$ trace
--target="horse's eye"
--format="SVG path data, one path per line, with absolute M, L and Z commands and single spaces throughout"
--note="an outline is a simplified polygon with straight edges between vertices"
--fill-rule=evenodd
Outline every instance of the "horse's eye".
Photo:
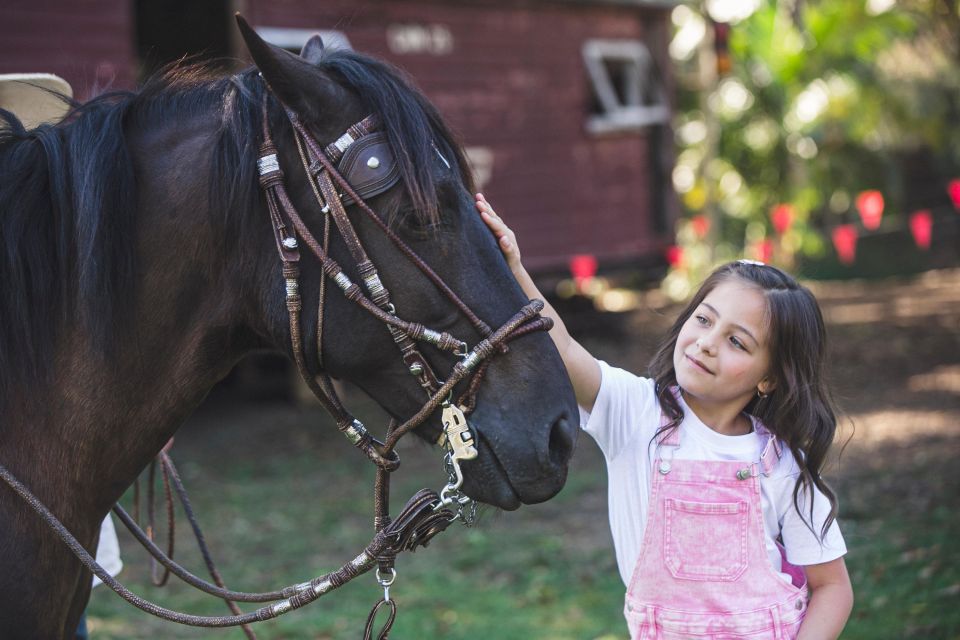
M 429 239 L 444 230 L 445 226 L 442 220 L 437 220 L 429 219 L 412 209 L 402 210 L 398 213 L 398 221 L 402 230 L 406 233 L 417 239 Z

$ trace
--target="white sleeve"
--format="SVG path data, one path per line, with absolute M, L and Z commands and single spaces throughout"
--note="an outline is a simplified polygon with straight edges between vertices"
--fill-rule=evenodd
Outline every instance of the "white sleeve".
M 847 549 L 837 521 L 833 521 L 821 541 L 820 537 L 823 526 L 830 512 L 830 503 L 824 494 L 814 486 L 812 519 L 810 509 L 810 496 L 806 488 L 800 487 L 797 503 L 799 511 L 793 500 L 793 489 L 800 470 L 788 475 L 789 482 L 785 483 L 784 490 L 780 492 L 779 506 L 778 510 L 781 515 L 781 532 L 788 562 L 798 566 L 824 563 L 846 555 Z
M 595 439 L 607 460 L 613 460 L 640 431 L 643 417 L 651 411 L 657 412 L 653 380 L 639 377 L 622 369 L 613 367 L 600 360 L 601 384 L 592 412 L 588 413 L 581 406 L 580 413 L 582 428 Z
M 119 545 L 113 521 L 109 512 L 101 524 L 101 531 L 95 558 L 97 563 L 101 565 L 107 572 L 110 576 L 116 576 L 121 570 L 124 567 L 120 557 Z M 103 583 L 95 574 L 92 579 L 92 586 L 95 587 Z

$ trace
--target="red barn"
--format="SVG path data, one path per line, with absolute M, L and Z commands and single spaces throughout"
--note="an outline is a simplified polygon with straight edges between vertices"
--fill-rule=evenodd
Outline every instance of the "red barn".
M 384 58 L 407 70 L 462 137 L 482 188 L 519 235 L 527 267 L 543 276 L 566 274 L 571 258 L 582 253 L 595 258 L 601 269 L 655 274 L 665 265 L 664 250 L 673 240 L 674 201 L 671 194 L 672 138 L 669 127 L 672 87 L 667 49 L 670 36 L 669 11 L 677 2 L 630 0 L 330 0 L 326 2 L 246 0 L 136 0 L 35 1 L 9 0 L 0 9 L 0 73 L 51 72 L 68 79 L 81 99 L 106 86 L 133 87 L 138 77 L 184 55 L 244 56 L 231 17 L 238 10 L 269 40 L 296 51 L 313 32 L 321 31 L 330 46 L 348 46 Z

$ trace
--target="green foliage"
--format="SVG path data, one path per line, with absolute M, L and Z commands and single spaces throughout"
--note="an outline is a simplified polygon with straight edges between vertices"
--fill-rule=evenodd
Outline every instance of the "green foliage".
M 874 16 L 864 0 L 797 1 L 797 11 L 788 11 L 789 4 L 767 0 L 751 16 L 733 25 L 729 44 L 733 71 L 712 87 L 688 79 L 702 77 L 698 58 L 677 62 L 680 80 L 678 168 L 696 175 L 677 184 L 688 217 L 708 212 L 714 225 L 707 237 L 682 236 L 679 241 L 688 247 L 703 242 L 713 249 L 702 264 L 694 251 L 686 266 L 699 275 L 727 255 L 751 254 L 751 244 L 764 237 L 774 239 L 774 260 L 791 268 L 833 254 L 828 233 L 835 225 L 860 221 L 854 206 L 857 192 L 878 188 L 886 199 L 885 220 L 880 232 L 905 231 L 907 214 L 919 208 L 949 207 L 944 185 L 960 171 L 960 18 L 956 2 L 901 2 Z M 770 220 L 770 210 L 779 203 L 792 203 L 797 217 L 787 237 L 778 238 Z M 716 134 L 689 135 L 691 122 Z M 902 233 L 902 242 L 911 244 L 909 233 Z M 921 158 L 922 172 L 915 167 Z

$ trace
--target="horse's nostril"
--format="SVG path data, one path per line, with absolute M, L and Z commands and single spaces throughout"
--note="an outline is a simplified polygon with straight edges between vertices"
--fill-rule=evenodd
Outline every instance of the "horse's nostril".
M 556 420 L 552 426 L 549 441 L 549 454 L 551 463 L 557 466 L 564 466 L 568 463 L 573 451 L 577 433 L 577 425 L 573 424 L 565 412 Z

